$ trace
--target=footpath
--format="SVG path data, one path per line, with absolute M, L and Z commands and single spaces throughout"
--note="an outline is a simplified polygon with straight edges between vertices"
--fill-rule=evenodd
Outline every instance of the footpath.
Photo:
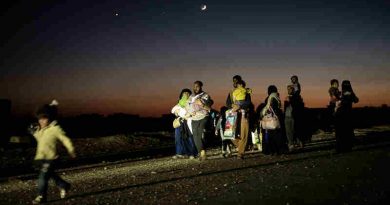
M 63 177 L 73 185 L 68 197 L 63 200 L 59 200 L 59 192 L 52 182 L 49 188 L 48 204 L 285 204 L 389 204 L 390 180 L 388 176 L 390 172 L 390 143 L 389 141 L 357 145 L 351 153 L 336 154 L 333 149 L 316 149 L 279 156 L 269 156 L 256 152 L 250 152 L 244 160 L 233 158 L 224 159 L 220 157 L 217 150 L 208 151 L 209 160 L 201 163 L 197 160 L 185 159 L 175 160 L 168 157 L 138 161 L 113 163 L 99 166 L 60 171 Z M 0 204 L 30 204 L 36 193 L 36 180 L 15 178 L 0 183 Z

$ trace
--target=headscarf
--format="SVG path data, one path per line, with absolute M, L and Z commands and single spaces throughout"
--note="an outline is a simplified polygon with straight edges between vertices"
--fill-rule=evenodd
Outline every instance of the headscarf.
M 179 100 L 178 105 L 183 108 L 185 107 L 188 101 L 189 97 L 185 95 L 182 95 L 181 99 Z

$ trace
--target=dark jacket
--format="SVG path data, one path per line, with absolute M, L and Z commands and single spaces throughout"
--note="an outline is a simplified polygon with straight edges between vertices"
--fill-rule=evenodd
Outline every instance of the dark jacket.
M 338 108 L 337 107 L 336 115 L 342 114 L 342 113 L 346 112 L 350 112 L 352 109 L 352 105 L 353 103 L 357 103 L 359 100 L 353 92 L 346 92 L 342 93 L 340 104 Z
M 292 117 L 295 118 L 296 118 L 303 114 L 302 113 L 304 108 L 304 105 L 302 97 L 299 95 L 291 95 L 293 96 L 289 96 L 289 101 L 284 101 L 284 109 L 286 112 L 287 107 L 291 105 L 292 107 Z

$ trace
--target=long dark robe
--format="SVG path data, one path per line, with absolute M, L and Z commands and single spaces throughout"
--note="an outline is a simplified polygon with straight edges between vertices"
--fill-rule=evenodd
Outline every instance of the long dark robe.
M 270 105 L 274 111 L 278 118 L 280 123 L 280 128 L 273 130 L 266 130 L 264 134 L 265 139 L 266 153 L 264 154 L 282 154 L 286 152 L 287 152 L 288 148 L 287 147 L 287 139 L 285 133 L 284 118 L 282 110 L 280 108 L 280 103 L 277 99 L 272 99 Z M 266 104 L 268 100 L 268 96 L 265 101 Z
M 349 151 L 352 149 L 354 138 L 354 133 L 352 111 L 352 104 L 358 102 L 358 98 L 356 97 L 354 93 L 347 94 L 343 93 L 340 104 L 335 114 L 335 120 L 336 142 L 336 151 L 339 152 L 344 152 Z
M 190 156 L 197 156 L 198 153 L 194 142 L 193 136 L 187 124 L 187 122 L 188 121 L 184 120 L 179 128 L 179 131 L 181 143 L 182 154 Z

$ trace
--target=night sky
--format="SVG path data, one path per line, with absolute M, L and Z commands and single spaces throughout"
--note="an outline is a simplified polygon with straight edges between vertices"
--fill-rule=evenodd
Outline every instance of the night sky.
M 254 92 L 252 99 L 256 106 L 265 99 L 267 86 L 275 83 L 283 99 L 286 95 L 286 87 L 292 75 L 298 75 L 302 86 L 302 95 L 307 107 L 325 107 L 328 102 L 329 81 L 333 78 L 351 80 L 354 90 L 360 99 L 358 106 L 377 106 L 390 103 L 390 1 L 341 1 L 327 1 L 233 0 L 187 0 L 104 0 L 84 1 L 78 0 L 52 1 L 11 1 L 2 5 L 1 25 L 0 98 L 10 99 L 13 104 L 13 113 L 18 114 L 32 113 L 41 103 L 49 103 L 53 98 L 58 99 L 62 115 L 74 115 L 86 113 L 96 113 L 107 114 L 120 112 L 145 116 L 158 116 L 169 112 L 175 103 L 182 88 L 192 88 L 192 84 L 196 79 L 204 82 L 204 90 L 209 93 L 215 102 L 214 108 L 219 109 L 232 87 L 232 76 L 239 73 Z M 201 11 L 202 3 L 207 5 L 207 10 Z

